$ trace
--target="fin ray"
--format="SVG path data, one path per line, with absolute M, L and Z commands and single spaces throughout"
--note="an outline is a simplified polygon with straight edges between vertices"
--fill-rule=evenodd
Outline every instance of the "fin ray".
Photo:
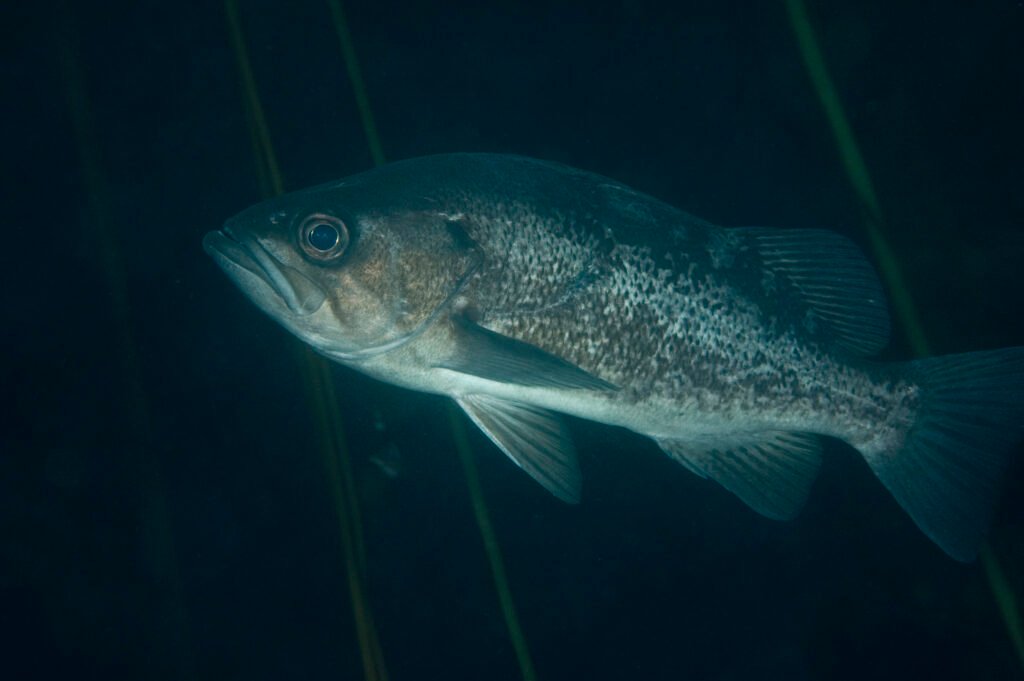
M 459 396 L 456 401 L 479 428 L 513 461 L 556 497 L 570 503 L 578 503 L 580 496 L 581 476 L 577 458 L 570 435 L 562 418 L 553 412 L 530 405 L 481 394 Z
M 1024 435 L 1024 346 L 1000 350 L 926 359 L 909 363 L 910 372 L 917 375 L 922 389 L 922 405 L 918 416 L 903 440 L 902 449 L 862 450 L 863 455 L 875 473 L 924 533 L 952 557 L 962 561 L 973 560 L 988 528 L 1013 447 Z
M 772 431 L 742 436 L 727 440 L 717 439 L 710 443 L 664 439 L 656 439 L 659 446 L 671 457 L 702 477 L 713 479 L 738 497 L 758 513 L 774 519 L 789 519 L 796 515 L 805 502 L 820 465 L 821 455 L 819 438 L 811 434 Z
M 890 332 L 890 322 L 883 288 L 873 267 L 853 242 L 836 233 L 822 230 L 800 229 L 742 228 L 741 232 L 753 242 L 765 267 L 786 279 L 822 329 L 831 336 L 835 345 L 858 356 L 869 356 L 877 353 L 887 344 Z

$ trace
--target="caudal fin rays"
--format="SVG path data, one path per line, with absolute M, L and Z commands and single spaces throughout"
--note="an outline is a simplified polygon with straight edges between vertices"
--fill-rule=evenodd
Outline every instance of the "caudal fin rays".
M 1024 347 L 919 360 L 908 364 L 908 371 L 921 383 L 922 405 L 919 415 L 904 439 L 903 447 L 892 450 L 862 452 L 872 469 L 923 532 L 951 556 L 966 562 L 975 557 L 989 525 L 1004 474 L 1016 445 L 1024 438 Z

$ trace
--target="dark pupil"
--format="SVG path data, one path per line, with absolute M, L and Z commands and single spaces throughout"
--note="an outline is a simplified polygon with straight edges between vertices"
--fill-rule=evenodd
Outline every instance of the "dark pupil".
M 317 250 L 326 252 L 333 248 L 338 243 L 339 235 L 337 230 L 334 226 L 324 223 L 317 224 L 309 233 L 308 240 L 310 245 Z

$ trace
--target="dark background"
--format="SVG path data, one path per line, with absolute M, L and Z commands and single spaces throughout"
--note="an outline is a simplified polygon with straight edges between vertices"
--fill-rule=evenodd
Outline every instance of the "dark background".
M 338 526 L 297 362 L 297 342 L 243 299 L 200 249 L 201 234 L 261 197 L 239 78 L 221 3 L 5 3 L 0 20 L 3 137 L 4 411 L 0 488 L 0 678 L 360 678 L 361 671 Z M 540 679 L 1003 679 L 1023 677 L 980 563 L 964 565 L 947 558 L 916 529 L 851 448 L 832 445 L 811 499 L 800 518 L 784 525 L 761 518 L 727 493 L 674 465 L 646 439 L 597 424 L 572 421 L 586 480 L 581 506 L 560 505 L 474 431 L 472 441 L 522 623 Z M 832 228 L 866 246 L 859 209 L 802 63 L 782 2 L 621 3 L 398 3 L 352 0 L 345 5 L 385 152 L 390 159 L 457 150 L 505 151 L 553 159 L 608 175 L 720 224 Z M 930 3 L 810 1 L 809 12 L 878 191 L 892 243 L 936 354 L 1024 344 L 1024 137 L 1024 8 L 1020 2 Z M 372 608 L 391 679 L 519 679 L 441 399 L 405 392 L 338 368 L 334 371 L 362 506 Z M 327 5 L 308 2 L 241 2 L 240 13 L 255 77 L 288 189 L 359 172 L 372 165 Z M 990 543 L 1017 595 L 1024 592 L 1024 477 L 1018 461 L 994 522 Z M 400 474 L 392 480 L 370 459 L 396 451 Z M 904 334 L 897 329 L 886 359 L 910 358 Z

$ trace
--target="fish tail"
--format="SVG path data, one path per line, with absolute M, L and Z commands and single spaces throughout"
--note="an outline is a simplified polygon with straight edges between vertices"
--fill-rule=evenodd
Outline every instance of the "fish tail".
M 966 562 L 974 559 L 983 540 L 999 495 L 1002 477 L 1024 434 L 1024 346 L 992 351 L 969 353 L 908 362 L 907 371 L 920 388 L 920 405 L 915 418 L 899 445 L 873 452 L 862 451 L 872 469 L 924 533 L 952 557 Z

